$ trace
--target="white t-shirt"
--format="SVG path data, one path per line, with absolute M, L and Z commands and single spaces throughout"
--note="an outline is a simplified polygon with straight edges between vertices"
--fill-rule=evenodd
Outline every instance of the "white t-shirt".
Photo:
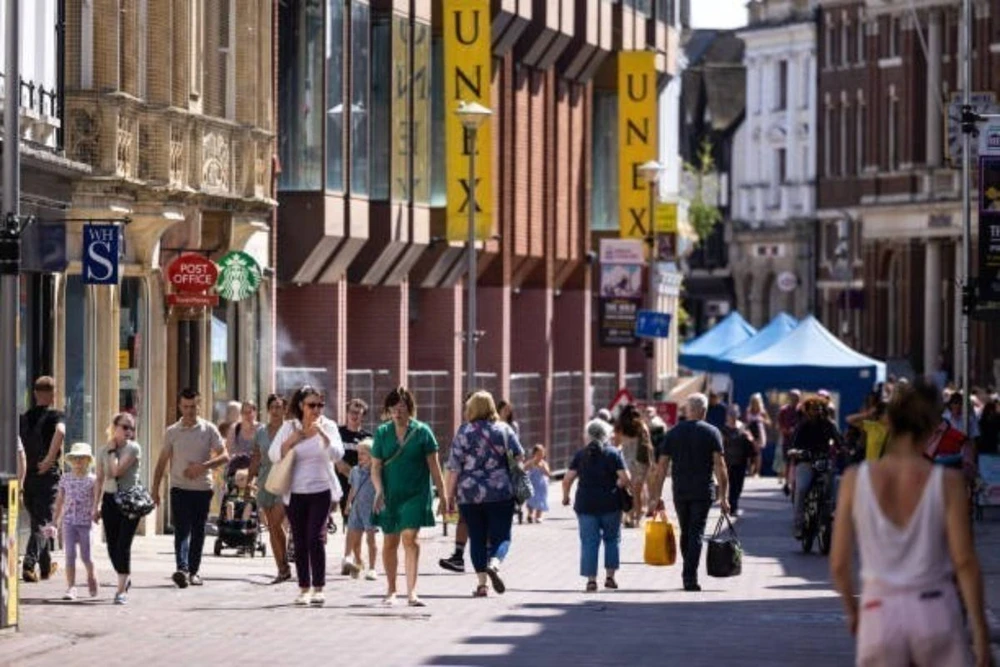
M 317 424 L 329 440 L 329 445 L 324 445 L 322 438 L 318 435 L 300 441 L 294 448 L 295 456 L 290 493 L 301 494 L 317 493 L 327 490 L 331 490 L 333 502 L 339 501 L 342 497 L 343 493 L 332 463 L 343 458 L 344 448 L 336 424 L 322 416 Z M 286 440 L 303 427 L 299 420 L 286 421 L 277 433 L 268 452 L 269 458 L 276 463 L 281 460 L 281 449 Z M 290 494 L 284 498 L 287 504 Z

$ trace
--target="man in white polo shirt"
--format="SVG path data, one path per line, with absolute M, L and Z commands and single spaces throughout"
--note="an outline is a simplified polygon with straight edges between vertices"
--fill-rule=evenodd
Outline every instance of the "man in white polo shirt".
M 211 470 L 228 462 L 229 458 L 224 442 L 216 426 L 199 416 L 200 394 L 196 389 L 188 388 L 180 392 L 179 405 L 182 418 L 166 430 L 164 447 L 158 460 L 154 475 L 152 494 L 157 506 L 160 501 L 160 484 L 168 463 L 170 467 L 170 498 L 174 537 L 175 558 L 177 570 L 171 578 L 179 588 L 203 585 L 199 573 L 206 526 L 213 494 Z

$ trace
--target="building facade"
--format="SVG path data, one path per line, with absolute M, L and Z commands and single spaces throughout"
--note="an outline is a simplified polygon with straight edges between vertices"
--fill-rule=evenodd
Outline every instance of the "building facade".
M 332 417 L 342 418 L 345 400 L 358 396 L 373 404 L 372 421 L 379 419 L 381 401 L 389 388 L 403 383 L 416 391 L 419 415 L 447 445 L 461 419 L 466 270 L 464 243 L 446 240 L 446 201 L 445 119 L 456 107 L 444 99 L 443 4 L 436 2 L 382 2 L 295 0 L 281 4 L 280 105 L 281 110 L 278 272 L 278 384 L 283 390 L 308 381 L 324 388 Z M 597 350 L 593 281 L 596 275 L 594 230 L 617 230 L 617 111 L 616 52 L 654 48 L 661 93 L 675 72 L 680 2 L 589 0 L 585 2 L 511 0 L 492 4 L 490 48 L 492 54 L 490 135 L 493 235 L 478 246 L 478 384 L 513 402 L 524 444 L 545 443 L 559 465 L 578 444 L 579 430 L 593 407 L 608 403 L 626 374 L 641 376 L 646 362 L 641 351 Z
M 800 318 L 814 309 L 815 268 L 817 99 L 816 28 L 811 0 L 759 0 L 750 4 L 750 24 L 739 33 L 745 44 L 747 118 L 738 132 L 733 188 L 735 198 L 729 253 L 734 280 L 739 287 L 736 294 L 738 310 L 754 325 L 760 328 L 781 311 Z
M 958 151 L 960 135 L 946 118 L 959 86 L 959 2 L 926 2 L 915 8 L 879 2 L 820 1 L 818 22 L 820 137 L 818 150 L 820 239 L 819 297 L 823 319 L 846 334 L 846 340 L 873 356 L 887 359 L 898 372 L 928 374 L 942 367 L 954 379 L 959 368 L 961 303 L 955 290 L 961 275 L 961 188 Z M 997 37 L 1000 21 L 996 2 L 974 2 L 973 89 L 995 96 L 1000 92 Z M 973 320 L 970 339 L 972 383 L 996 384 L 999 350 L 996 324 Z M 840 241 L 848 241 L 851 274 L 834 275 Z M 976 206 L 973 206 L 973 244 L 977 243 Z M 974 251 L 972 275 L 976 275 Z
M 273 342 L 271 283 L 268 278 L 251 298 L 210 308 L 173 307 L 168 302 L 164 268 L 181 253 L 195 253 L 216 261 L 231 250 L 244 250 L 271 274 L 272 167 L 274 160 L 273 28 L 276 2 L 264 0 L 65 0 L 65 146 L 68 157 L 88 165 L 90 172 L 76 183 L 66 217 L 68 269 L 56 279 L 54 367 L 67 415 L 67 439 L 100 443 L 114 413 L 124 409 L 137 415 L 147 477 L 160 451 L 164 428 L 177 419 L 176 395 L 185 386 L 201 390 L 204 416 L 217 421 L 221 404 L 230 399 L 260 399 L 271 389 Z M 122 233 L 124 253 L 118 286 L 85 286 L 80 272 L 84 225 L 92 222 L 117 223 Z

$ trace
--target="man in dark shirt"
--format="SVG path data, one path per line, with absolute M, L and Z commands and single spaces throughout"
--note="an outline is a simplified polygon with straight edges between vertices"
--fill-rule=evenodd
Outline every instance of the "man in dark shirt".
M 795 487 L 794 504 L 794 528 L 796 540 L 801 538 L 803 524 L 805 499 L 813 480 L 813 471 L 812 460 L 823 457 L 831 457 L 843 447 L 843 439 L 834 422 L 828 417 L 826 399 L 815 397 L 805 401 L 803 409 L 803 419 L 798 426 L 793 436 L 790 450 L 798 450 L 806 452 L 811 460 L 796 462 L 794 470 Z
M 34 383 L 34 406 L 21 415 L 19 426 L 19 434 L 24 447 L 26 466 L 24 482 L 24 505 L 30 516 L 30 536 L 23 559 L 22 574 L 25 582 L 36 582 L 40 573 L 41 579 L 47 579 L 56 571 L 56 563 L 52 562 L 49 551 L 49 538 L 44 535 L 43 528 L 52 523 L 54 506 L 61 472 L 60 465 L 60 456 L 65 436 L 64 415 L 52 406 L 54 400 L 55 382 L 51 377 L 41 376 Z M 39 572 L 34 571 L 37 564 Z
M 361 399 L 355 398 L 349 401 L 346 407 L 347 415 L 345 424 L 338 427 L 340 437 L 344 445 L 345 452 L 343 458 L 335 464 L 337 475 L 343 491 L 343 496 L 340 502 L 341 513 L 345 528 L 345 549 L 347 532 L 346 528 L 348 500 L 350 491 L 349 476 L 352 468 L 358 464 L 358 457 L 357 446 L 362 440 L 372 437 L 372 433 L 364 429 L 364 420 L 369 409 L 367 404 Z M 351 574 L 351 569 L 348 565 L 345 552 L 345 557 L 342 561 L 342 575 Z
M 724 442 L 724 457 L 726 462 L 729 485 L 728 499 L 731 512 L 740 516 L 739 501 L 743 489 L 747 468 L 755 453 L 752 435 L 743 423 L 739 421 L 739 406 L 733 406 L 727 417 L 727 422 L 721 430 Z
M 683 561 L 683 581 L 685 591 L 700 591 L 697 578 L 703 538 L 707 517 L 712 501 L 712 476 L 714 471 L 719 488 L 720 509 L 727 515 L 730 509 L 728 501 L 728 477 L 724 459 L 722 438 L 718 429 L 704 421 L 709 401 L 704 394 L 696 393 L 689 397 L 687 403 L 687 420 L 668 431 L 658 452 L 658 489 L 653 498 L 661 498 L 668 460 L 671 464 L 673 500 L 680 528 L 680 544 Z
M 705 421 L 714 426 L 721 431 L 726 424 L 727 419 L 728 407 L 716 392 L 709 392 L 708 397 L 708 407 Z

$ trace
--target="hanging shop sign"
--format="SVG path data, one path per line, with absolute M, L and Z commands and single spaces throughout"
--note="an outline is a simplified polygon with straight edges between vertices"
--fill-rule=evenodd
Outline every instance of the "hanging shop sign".
M 642 304 L 644 253 L 643 240 L 601 239 L 599 255 L 601 259 L 600 271 L 599 312 L 599 345 L 609 347 L 634 346 L 639 343 L 635 333 L 636 315 Z
M 651 51 L 633 51 L 618 53 L 619 157 L 619 220 L 620 236 L 624 238 L 644 238 L 650 233 L 654 213 L 650 208 L 649 185 L 637 170 L 640 165 L 657 158 L 657 96 L 655 54 Z
M 1000 302 L 1000 157 L 991 156 L 980 158 L 980 207 L 978 219 L 978 290 L 977 299 L 982 302 Z
M 172 287 L 172 293 L 167 295 L 167 304 L 174 306 L 214 306 L 218 304 L 219 298 L 217 294 L 208 292 L 215 287 L 220 273 L 214 262 L 197 253 L 186 253 L 177 257 L 167 266 L 166 271 L 167 282 Z
M 85 224 L 82 231 L 83 235 L 83 255 L 82 259 L 83 283 L 89 285 L 117 285 L 119 281 L 119 270 L 121 243 L 121 231 L 118 224 Z
M 475 206 L 476 239 L 485 240 L 492 234 L 492 122 L 482 123 L 476 133 L 474 161 L 475 165 L 474 183 L 470 183 L 469 160 L 470 145 L 461 119 L 455 112 L 461 102 L 476 103 L 491 109 L 492 62 L 491 47 L 491 8 L 489 0 L 444 0 L 443 22 L 446 150 L 447 239 L 464 242 L 468 236 L 469 206 Z
M 255 294 L 263 279 L 261 267 L 252 256 L 242 251 L 230 251 L 218 263 L 219 271 L 217 281 L 215 285 L 217 294 L 228 301 L 241 301 Z

